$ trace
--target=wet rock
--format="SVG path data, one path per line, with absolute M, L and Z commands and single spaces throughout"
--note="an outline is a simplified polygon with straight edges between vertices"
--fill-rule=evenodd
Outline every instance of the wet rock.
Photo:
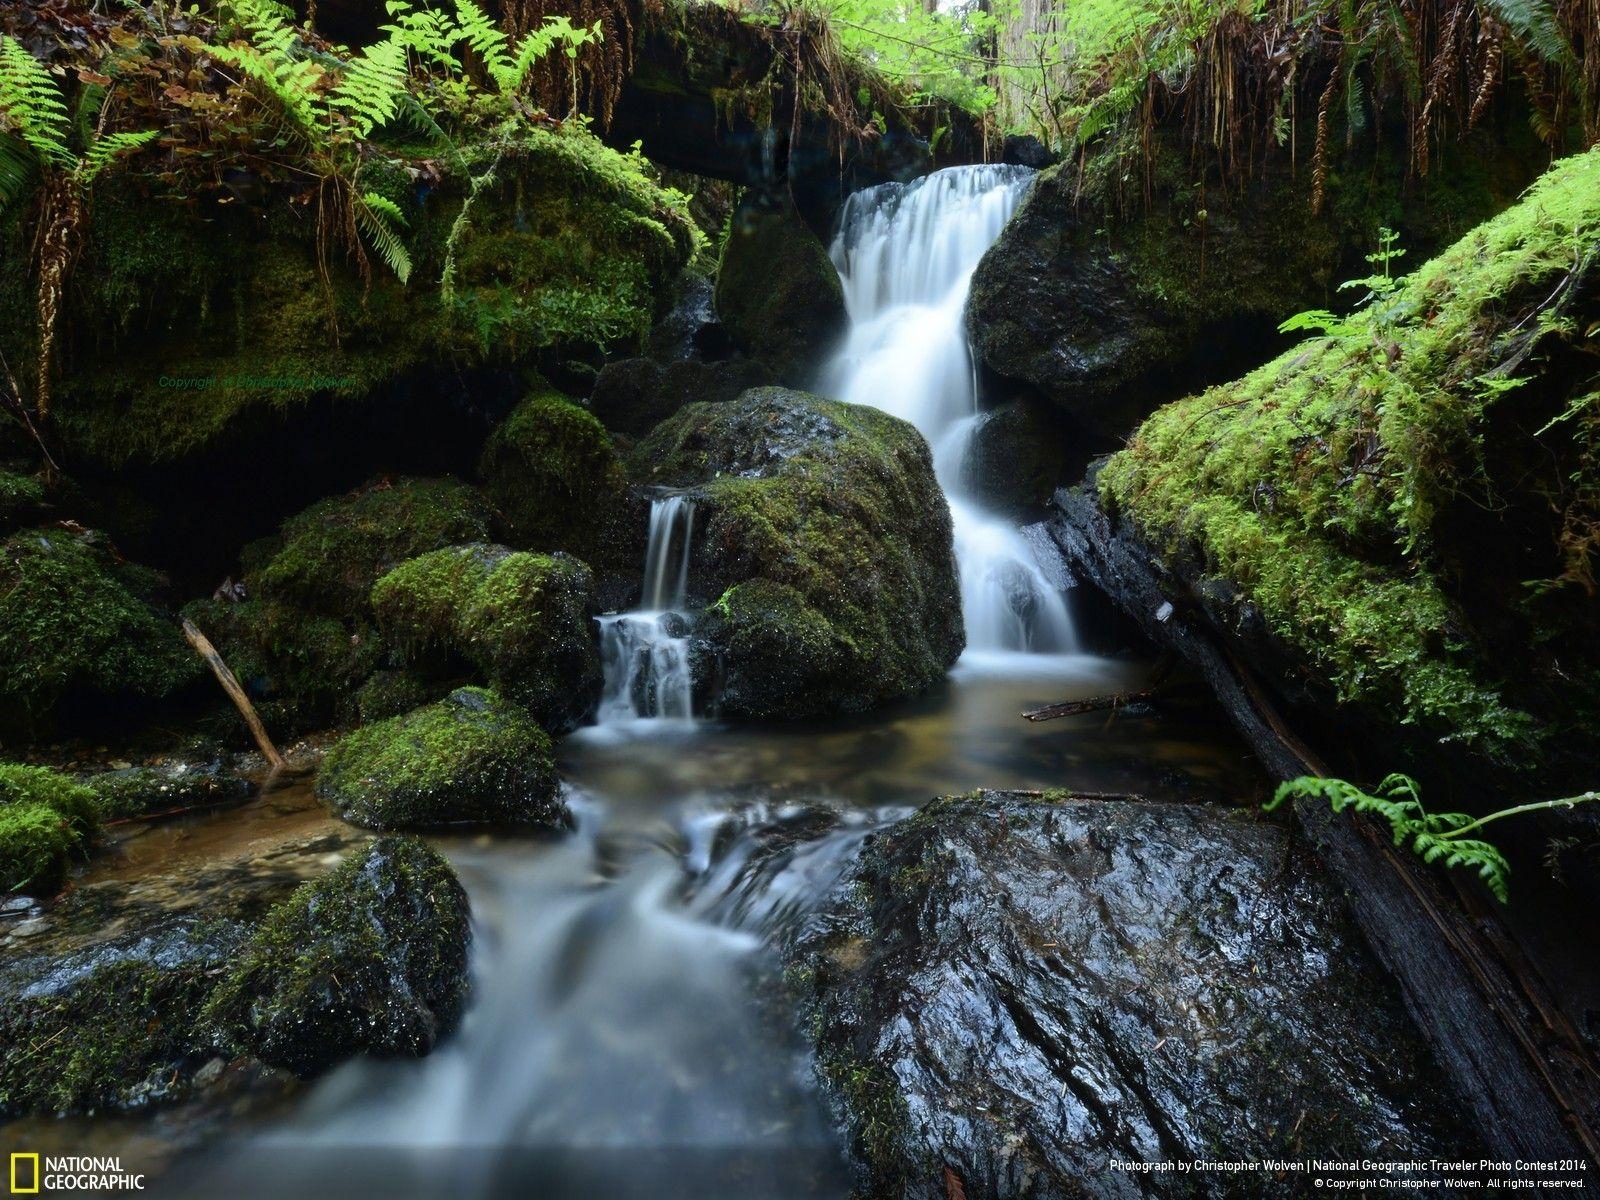
M 693 270 L 686 270 L 673 287 L 672 306 L 652 329 L 646 348 L 651 359 L 665 363 L 704 359 L 711 360 L 723 358 L 732 348 L 732 342 L 716 314 L 713 301 L 714 281 Z M 724 207 L 718 220 L 709 217 L 699 218 L 704 229 L 719 229 L 728 214 Z
M 1439 1089 L 1436 1069 L 1329 882 L 1282 828 L 1243 812 L 1185 806 L 981 793 L 937 802 L 867 841 L 860 857 L 786 945 L 787 975 L 800 994 L 823 1079 L 840 1107 L 871 1195 L 944 1198 L 952 1175 L 970 1196 L 1000 1197 L 1274 1195 L 1277 1181 L 1194 1193 L 1191 1180 L 1154 1174 L 1135 1180 L 1108 1170 L 1108 1161 L 1229 1156 L 1424 1158 L 1463 1148 L 1453 1098 Z
M 1020 399 L 977 417 L 960 471 L 965 490 L 997 510 L 1019 518 L 1042 509 L 1064 477 L 1068 462 L 1067 428 L 1058 411 L 1038 400 Z
M 779 388 L 762 388 L 726 404 L 693 404 L 656 429 L 635 454 L 635 469 L 644 482 L 688 490 L 696 505 L 689 591 L 712 602 L 701 616 L 694 647 L 701 679 L 718 679 L 720 712 L 735 718 L 782 719 L 859 711 L 924 690 L 941 678 L 964 644 L 947 506 L 933 474 L 927 445 L 913 427 L 884 413 Z
M 808 385 L 827 355 L 849 328 L 842 285 L 825 247 L 787 200 L 751 193 L 735 212 L 718 268 L 715 296 L 716 310 L 738 347 L 769 365 L 779 381 L 794 386 Z
M 466 989 L 470 934 L 468 898 L 441 855 L 415 838 L 379 838 L 320 881 L 305 885 L 269 915 L 231 962 L 225 977 L 208 999 L 201 1020 L 218 1028 L 224 1044 L 304 1076 L 323 1070 L 356 1051 L 389 1056 L 422 1056 L 455 1025 Z
M 596 634 L 593 574 L 587 565 L 565 553 L 537 554 L 479 544 L 439 550 L 401 565 L 377 583 L 372 600 L 383 634 L 416 661 L 444 657 L 443 669 L 448 673 L 454 661 L 465 662 L 503 694 L 529 710 L 549 731 L 565 732 L 577 726 L 593 709 L 601 693 L 602 672 Z
M 391 830 L 441 827 L 462 824 L 486 824 L 562 826 L 566 820 L 548 736 L 528 713 L 490 690 L 465 686 L 435 704 L 354 731 L 328 750 L 317 777 L 316 793 L 343 819 L 369 828 Z
M 590 409 L 611 431 L 633 438 L 644 437 L 650 430 L 688 404 L 696 402 L 723 402 L 732 400 L 750 388 L 773 382 L 772 370 L 746 359 L 716 362 L 680 361 L 663 363 L 649 358 L 634 358 L 609 364 L 600 371 L 590 402 Z
M 1003 143 L 1001 161 L 1006 164 L 1023 166 L 1038 170 L 1043 170 L 1055 164 L 1059 158 L 1037 137 L 1030 134 L 1012 134 L 1006 136 Z

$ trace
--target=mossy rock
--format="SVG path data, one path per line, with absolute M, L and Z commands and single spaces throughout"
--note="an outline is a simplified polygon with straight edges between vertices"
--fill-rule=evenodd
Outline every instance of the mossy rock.
M 690 405 L 654 431 L 635 453 L 636 472 L 643 481 L 686 491 L 696 504 L 690 590 L 711 603 L 695 645 L 700 677 L 722 676 L 721 710 L 727 717 L 781 719 L 857 712 L 928 689 L 951 667 L 965 645 L 948 507 L 934 477 L 928 447 L 914 427 L 882 412 L 778 388 L 761 388 L 728 403 Z
M 382 830 L 423 829 L 465 824 L 564 826 L 568 817 L 560 795 L 550 739 L 529 714 L 490 690 L 470 687 L 457 689 L 443 700 L 410 713 L 355 730 L 330 749 L 317 776 L 316 792 L 339 816 L 355 824 Z
M 825 247 L 785 197 L 781 202 L 751 194 L 735 212 L 718 267 L 715 291 L 715 310 L 736 343 L 748 353 L 770 365 L 779 380 L 792 386 L 807 386 L 849 327 L 842 284 Z
M 1020 519 L 1040 512 L 1057 486 L 1064 482 L 1068 459 L 1068 432 L 1058 410 L 1041 400 L 1022 398 L 980 415 L 973 425 L 964 460 L 960 464 L 962 488 L 994 510 Z
M 658 424 L 693 402 L 720 402 L 733 400 L 750 388 L 770 384 L 774 381 L 771 369 L 758 362 L 742 359 L 708 362 L 690 360 L 663 363 L 649 358 L 634 358 L 607 364 L 599 373 L 589 403 L 590 410 L 613 432 L 634 439 L 645 436 Z
M 67 707 L 147 704 L 167 698 L 198 677 L 201 667 L 173 620 L 162 615 L 150 601 L 160 581 L 150 572 L 118 561 L 96 535 L 74 533 L 62 528 L 19 532 L 0 542 L 0 727 L 27 728 L 43 724 Z
M 487 495 L 504 517 L 510 541 L 518 547 L 544 551 L 564 550 L 589 560 L 614 565 L 633 565 L 618 527 L 629 507 L 626 477 L 606 430 L 592 414 L 548 388 L 527 397 L 494 431 L 485 444 L 478 467 Z
M 26 891 L 47 896 L 61 889 L 70 861 L 85 854 L 97 834 L 99 821 L 94 792 L 61 773 L 42 767 L 0 763 L 0 894 Z
M 405 560 L 450 544 L 487 540 L 492 516 L 481 495 L 473 487 L 453 479 L 403 479 L 374 482 L 353 492 L 321 501 L 285 521 L 277 535 L 248 547 L 244 553 L 245 583 L 251 595 L 296 605 L 305 610 L 336 616 L 366 615 L 371 587 L 383 574 Z
M 55 962 L 26 985 L 0 992 L 0 1115 L 99 1113 L 136 1110 L 186 1095 L 193 1072 L 216 1053 L 215 1042 L 198 1018 L 205 1001 L 246 936 L 245 927 L 236 921 L 183 919 L 103 943 Z
M 84 783 L 93 794 L 95 808 L 103 820 L 115 820 L 175 810 L 185 810 L 218 805 L 247 798 L 255 789 L 245 777 L 226 773 L 217 767 L 185 765 L 174 768 L 137 767 L 105 772 L 88 778 Z
M 1594 389 L 1592 332 L 1600 318 L 1600 150 L 1559 162 L 1520 202 L 1408 276 L 1363 315 L 1319 318 L 1332 335 L 1310 340 L 1239 380 L 1170 405 L 1154 414 L 1097 477 L 1102 504 L 1189 573 L 1228 581 L 1231 623 L 1248 607 L 1259 614 L 1302 676 L 1323 683 L 1343 709 L 1397 735 L 1416 752 L 1460 760 L 1512 762 L 1542 772 L 1570 763 L 1574 785 L 1591 783 L 1600 718 L 1600 613 L 1593 599 L 1600 520 L 1594 487 L 1572 484 L 1596 478 L 1600 399 Z
M 427 1054 L 456 1023 L 467 987 L 470 910 L 465 892 L 443 856 L 414 837 L 385 837 L 356 852 L 327 877 L 303 886 L 270 913 L 244 945 L 205 1004 L 200 1023 L 214 1027 L 223 1045 L 305 1076 L 316 1074 L 355 1052 L 413 1057 Z
M 351 698 L 383 661 L 384 647 L 375 627 L 368 620 L 316 614 L 279 601 L 210 599 L 190 603 L 183 613 L 209 638 L 255 702 L 274 737 L 303 732 L 351 717 Z M 230 730 L 237 733 L 237 723 L 230 713 L 226 719 Z
M 576 727 L 593 709 L 601 693 L 602 673 L 596 636 L 593 574 L 584 563 L 563 553 L 544 555 L 479 544 L 443 549 L 407 562 L 383 577 L 373 589 L 373 604 L 383 635 L 414 659 L 425 660 L 443 650 L 448 660 L 464 660 L 500 692 L 530 711 L 549 731 L 564 732 Z
M 356 691 L 354 701 L 357 719 L 364 725 L 396 717 L 436 701 L 453 689 L 450 683 L 438 683 L 405 669 L 385 669 L 374 672 Z
M 46 500 L 46 490 L 44 484 L 35 476 L 0 466 L 0 535 L 9 533 L 38 515 Z

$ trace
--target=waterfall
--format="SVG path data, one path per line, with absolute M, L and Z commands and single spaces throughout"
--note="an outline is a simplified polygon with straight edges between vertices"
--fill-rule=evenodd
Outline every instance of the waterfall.
M 685 612 L 695 505 L 682 495 L 654 500 L 650 515 L 641 608 L 627 613 L 598 618 L 604 681 L 597 721 L 602 725 L 653 718 L 684 720 L 692 719 L 692 684 L 689 650 L 690 621 Z
M 842 279 L 853 330 L 827 371 L 824 391 L 842 400 L 879 408 L 914 424 L 932 446 L 936 474 L 950 504 L 969 650 L 1052 652 L 1073 651 L 1076 641 L 1064 595 L 1043 572 L 1026 540 L 1009 520 L 989 512 L 966 492 L 959 480 L 977 416 L 976 374 L 965 334 L 964 317 L 971 276 L 1027 190 L 1033 173 L 1023 167 L 991 166 L 949 168 L 905 185 L 889 184 L 854 193 L 846 204 L 831 254 Z

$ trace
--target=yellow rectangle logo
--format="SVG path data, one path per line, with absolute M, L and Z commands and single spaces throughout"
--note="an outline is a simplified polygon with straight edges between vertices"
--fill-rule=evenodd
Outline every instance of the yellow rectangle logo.
M 10 1173 L 9 1182 L 11 1195 L 28 1195 L 40 1193 L 40 1154 L 36 1152 L 30 1153 L 13 1152 L 10 1156 Z M 31 1164 L 31 1184 L 24 1186 L 19 1178 L 19 1164 Z

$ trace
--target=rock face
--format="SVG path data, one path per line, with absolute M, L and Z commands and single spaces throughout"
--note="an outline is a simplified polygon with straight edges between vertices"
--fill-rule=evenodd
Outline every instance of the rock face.
M 1064 477 L 1069 458 L 1068 431 L 1063 420 L 1047 403 L 1032 399 L 1020 399 L 982 414 L 973 426 L 967 454 L 960 467 L 964 489 L 998 511 L 1020 518 L 1040 512 Z
M 590 714 L 601 693 L 602 672 L 596 637 L 593 574 L 587 565 L 562 552 L 548 555 L 512 551 L 504 547 L 476 544 L 443 549 L 404 563 L 379 580 L 372 593 L 379 630 L 419 666 L 432 665 L 447 677 L 453 666 L 463 662 L 503 694 L 529 710 L 550 732 L 567 732 Z
M 777 200 L 753 192 L 735 210 L 718 268 L 715 295 L 716 310 L 738 347 L 768 365 L 780 381 L 791 386 L 808 386 L 829 352 L 849 328 L 842 285 L 825 247 L 787 200 Z
M 318 1073 L 354 1052 L 416 1057 L 427 1054 L 456 1021 L 466 989 L 470 932 L 468 900 L 457 878 L 440 854 L 414 838 L 381 838 L 350 857 L 328 877 L 306 885 L 272 911 L 245 944 L 206 1003 L 202 1020 L 217 1027 L 225 1044 L 303 1076 Z
M 911 425 L 877 411 L 777 388 L 761 388 L 731 403 L 690 405 L 657 429 L 636 451 L 635 470 L 643 482 L 687 490 L 697 503 L 690 590 L 712 603 L 701 618 L 696 647 L 702 678 L 720 680 L 720 709 L 731 718 L 780 719 L 858 711 L 927 689 L 956 661 L 964 642 L 948 509 L 936 482 L 927 445 Z
M 461 687 L 436 704 L 356 730 L 329 750 L 318 773 L 316 792 L 342 819 L 370 828 L 385 830 L 432 828 L 463 824 L 527 824 L 557 827 L 566 822 L 548 736 L 525 711 L 485 688 Z
M 1360 256 L 1372 251 L 1380 224 L 1402 229 L 1408 245 L 1438 246 L 1506 205 L 1533 176 L 1536 160 L 1500 144 L 1493 147 L 1496 175 L 1465 147 L 1400 202 L 1405 163 L 1354 164 L 1335 178 L 1325 218 L 1312 218 L 1307 182 L 1281 170 L 1267 172 L 1234 201 L 1197 184 L 1189 155 L 1174 144 L 1156 148 L 1144 199 L 1123 195 L 1127 168 L 1114 150 L 1084 165 L 1070 161 L 1041 174 L 1030 196 L 973 275 L 967 321 L 975 353 L 988 368 L 1009 380 L 1027 383 L 1062 407 L 1082 427 L 1104 437 L 1123 438 L 1154 406 L 1202 383 L 1218 382 L 1257 364 L 1281 345 L 1276 326 L 1297 311 L 1329 305 L 1342 278 L 1367 273 Z
M 1280 828 L 1238 810 L 981 794 L 938 802 L 877 834 L 787 946 L 787 977 L 798 986 L 816 1044 L 819 1071 L 842 1109 L 870 1195 L 943 1199 L 952 1174 L 970 1197 L 1278 1195 L 1284 1181 L 1262 1177 L 1196 1193 L 1193 1178 L 1118 1175 L 1107 1161 L 1230 1157 L 1427 1157 L 1465 1145 L 1451 1123 L 1452 1099 L 1436 1091 L 1432 1064 L 1328 882 Z
M 748 389 L 774 382 L 771 370 L 761 364 L 744 359 L 714 362 L 686 361 L 661 362 L 648 358 L 635 358 L 607 364 L 598 375 L 589 408 L 610 431 L 638 439 L 691 402 L 724 402 L 736 398 Z

